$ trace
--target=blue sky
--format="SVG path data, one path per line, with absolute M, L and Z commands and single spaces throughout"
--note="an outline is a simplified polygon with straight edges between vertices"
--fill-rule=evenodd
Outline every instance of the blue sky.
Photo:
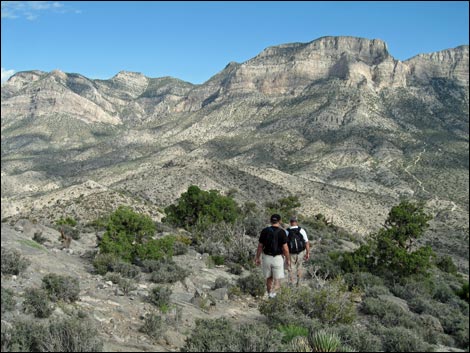
M 172 76 L 195 83 L 202 83 L 222 69 L 231 61 L 244 62 L 269 46 L 291 42 L 307 42 L 326 35 L 343 35 L 382 39 L 387 43 L 390 52 L 396 59 L 405 60 L 417 54 L 442 50 L 469 43 L 469 2 L 233 2 L 82 2 L 40 1 L 34 2 L 2 1 L 1 38 L 1 59 L 2 81 L 14 72 L 36 69 L 50 71 L 54 69 L 79 73 L 91 78 L 109 78 L 122 70 L 141 72 L 150 77 Z

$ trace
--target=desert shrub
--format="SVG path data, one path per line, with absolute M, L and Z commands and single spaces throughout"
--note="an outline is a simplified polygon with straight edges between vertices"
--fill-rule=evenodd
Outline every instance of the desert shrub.
M 289 324 L 291 325 L 280 325 L 277 329 L 282 335 L 282 343 L 287 343 L 291 342 L 294 338 L 299 337 L 308 337 L 309 331 L 307 328 L 293 324 Z
M 340 337 L 341 341 L 356 350 L 360 352 L 377 352 L 381 351 L 382 347 L 382 343 L 380 338 L 371 333 L 366 327 L 357 325 L 339 325 L 332 330 Z
M 189 275 L 189 271 L 176 264 L 173 260 L 162 260 L 160 261 L 150 261 L 144 262 L 144 267 L 145 265 L 147 271 L 151 272 L 150 280 L 155 283 L 174 283 L 178 281 L 182 281 Z
M 277 201 L 268 202 L 265 204 L 267 213 L 270 214 L 275 214 L 273 213 L 279 214 L 284 222 L 288 221 L 291 216 L 297 214 L 297 209 L 302 206 L 299 201 L 299 196 L 290 195 L 290 196 L 278 199 Z
M 41 351 L 50 352 L 101 352 L 103 349 L 103 344 L 98 333 L 98 331 L 91 320 L 73 316 L 73 317 L 59 319 L 51 321 L 40 344 Z
M 229 280 L 223 277 L 219 277 L 217 278 L 216 279 L 213 287 L 214 291 L 215 289 L 224 288 L 228 288 L 228 287 L 230 284 Z
M 145 259 L 165 256 L 161 248 L 163 244 L 151 238 L 155 232 L 155 225 L 150 217 L 136 213 L 129 207 L 125 207 L 121 206 L 113 213 L 109 217 L 105 232 L 99 245 L 102 253 L 111 253 L 117 255 L 117 257 L 131 263 L 138 256 L 141 260 Z M 173 253 L 173 242 L 169 250 Z
M 326 252 L 320 251 L 315 254 L 307 266 L 307 269 L 310 268 L 317 271 L 318 274 L 324 277 L 329 278 L 335 278 L 342 274 L 342 270 L 340 264 L 339 258 L 340 254 L 337 252 Z
M 386 352 L 425 352 L 430 350 L 429 344 L 427 344 L 413 331 L 403 327 L 393 327 L 389 328 L 383 328 L 381 334 L 382 338 L 383 350 Z
M 111 253 L 100 253 L 102 254 L 97 254 L 93 260 L 93 265 L 97 273 L 101 275 L 105 275 L 108 271 L 113 271 L 114 266 L 118 263 L 119 259 L 115 254 Z
M 12 321 L 7 323 L 2 320 L 1 331 L 1 352 L 38 352 L 43 351 L 41 348 L 46 332 L 46 328 L 42 323 L 22 317 L 15 317 Z
M 128 294 L 132 291 L 136 289 L 136 286 L 134 281 L 130 279 L 126 278 L 124 278 L 118 273 L 107 273 L 105 277 L 105 280 L 113 282 L 115 284 L 117 284 L 124 294 Z
M 25 271 L 27 267 L 32 263 L 20 254 L 20 252 L 14 249 L 8 249 L 1 246 L 1 273 L 4 274 L 19 275 L 20 273 Z
M 165 326 L 161 316 L 155 313 L 150 313 L 145 316 L 143 325 L 140 329 L 140 331 L 146 334 L 152 338 L 152 339 L 157 340 L 162 337 L 165 331 Z
M 63 235 L 69 236 L 73 239 L 75 240 L 79 240 L 80 238 L 80 230 L 76 228 L 73 226 L 67 224 L 63 224 L 65 225 L 56 226 L 57 230 L 61 231 L 65 234 Z M 60 237 L 59 240 L 61 239 Z
M 371 286 L 373 287 L 368 287 L 365 291 L 365 296 L 368 297 L 372 297 L 376 298 L 380 296 L 381 295 L 391 295 L 390 291 L 389 291 L 388 287 L 384 286 Z
M 385 284 L 383 279 L 377 276 L 376 276 L 369 272 L 356 272 L 354 273 L 348 273 L 343 276 L 344 281 L 348 284 L 349 288 L 357 287 L 362 290 L 366 290 L 370 287 L 375 286 L 384 286 Z
M 377 316 L 380 320 L 381 324 L 387 327 L 403 326 L 407 328 L 417 328 L 417 321 L 413 314 L 405 310 L 400 306 L 392 302 L 374 298 L 366 298 L 363 302 L 361 306 L 361 310 L 364 314 Z
M 436 261 L 436 266 L 444 272 L 454 274 L 458 273 L 457 272 L 457 267 L 450 256 L 446 255 L 446 256 L 439 257 Z
M 152 289 L 149 297 L 149 301 L 156 306 L 161 309 L 167 308 L 170 303 L 170 297 L 172 293 L 171 289 L 168 287 L 161 286 L 157 286 L 153 288 Z
M 281 339 L 278 333 L 269 329 L 269 327 L 264 324 L 257 323 L 255 324 L 243 324 L 236 329 L 236 336 L 238 344 L 236 351 L 243 352 L 271 352 L 282 351 L 281 347 Z
M 215 190 L 205 191 L 196 186 L 192 185 L 182 194 L 176 203 L 165 208 L 166 216 L 163 221 L 179 227 L 184 227 L 188 229 L 197 225 L 202 229 L 214 223 L 219 223 L 223 221 L 229 223 L 233 223 L 237 218 L 239 214 L 239 210 L 235 201 L 230 197 L 221 195 Z
M 61 300 L 69 302 L 73 302 L 78 299 L 80 290 L 79 285 L 78 279 L 70 276 L 66 276 L 54 274 L 49 274 L 44 276 L 42 280 L 42 288 L 48 293 L 51 300 L 56 301 Z
M 137 279 L 140 275 L 140 268 L 137 266 L 127 263 L 122 262 L 118 262 L 111 266 L 113 271 L 118 273 L 124 277 L 128 278 Z
M 40 318 L 47 318 L 52 314 L 53 310 L 53 306 L 52 306 L 47 293 L 43 289 L 31 288 L 25 291 L 24 297 L 24 301 L 23 305 L 26 312 L 32 313 L 35 317 Z
M 236 263 L 232 263 L 232 262 L 228 264 L 228 272 L 235 275 L 241 275 L 243 272 L 243 267 L 240 265 Z
M 433 298 L 443 303 L 447 303 L 456 296 L 456 295 L 452 289 L 451 289 L 447 283 L 441 282 L 437 283 L 434 289 L 434 293 Z
M 55 223 L 57 226 L 64 225 L 68 225 L 72 227 L 74 227 L 77 225 L 77 221 L 74 219 L 70 217 L 66 217 L 66 218 L 61 217 L 61 218 L 55 221 Z
M 176 241 L 174 244 L 173 251 L 173 255 L 177 256 L 187 254 L 189 249 L 188 245 L 179 241 Z
M 14 293 L 11 289 L 5 288 L 2 285 L 1 290 L 1 312 L 2 314 L 13 309 L 15 305 Z
M 279 351 L 280 343 L 280 339 L 279 334 L 269 330 L 268 327 L 262 324 L 244 324 L 238 327 L 234 327 L 234 325 L 225 318 L 221 318 L 213 320 L 204 320 L 198 319 L 196 322 L 196 327 L 186 341 L 185 346 L 181 349 L 184 352 L 260 352 Z
M 465 283 L 462 286 L 456 293 L 461 299 L 466 301 L 469 302 L 469 282 Z
M 237 282 L 238 287 L 240 288 L 242 292 L 246 294 L 250 294 L 254 297 L 259 297 L 263 296 L 266 290 L 265 287 L 265 280 L 260 272 L 255 272 L 245 277 L 239 278 Z
M 269 322 L 275 325 L 286 325 L 294 323 L 307 323 L 313 319 L 319 320 L 323 324 L 335 325 L 342 323 L 349 323 L 353 322 L 356 316 L 356 310 L 351 298 L 352 294 L 347 291 L 347 286 L 339 280 L 335 280 L 327 283 L 322 287 L 312 291 L 310 288 L 302 287 L 293 289 L 289 288 L 282 288 L 275 298 L 269 300 L 260 304 L 260 312 L 268 318 Z
M 232 299 L 237 297 L 241 297 L 243 294 L 241 290 L 238 286 L 230 286 L 228 289 L 228 293 L 227 293 L 229 298 Z
M 232 348 L 237 346 L 235 331 L 231 323 L 226 318 L 221 318 L 214 320 L 204 320 L 198 319 L 196 322 L 196 327 L 186 341 L 185 345 L 182 349 L 183 352 L 230 352 L 237 351 Z
M 41 231 L 36 231 L 33 236 L 32 240 L 40 244 L 44 244 L 47 240 L 47 238 L 43 237 Z
M 261 229 L 265 228 L 265 224 L 264 220 L 268 217 L 260 210 L 259 210 L 255 203 L 251 202 L 246 202 L 242 208 L 242 225 L 245 230 L 246 234 L 251 237 L 258 237 Z

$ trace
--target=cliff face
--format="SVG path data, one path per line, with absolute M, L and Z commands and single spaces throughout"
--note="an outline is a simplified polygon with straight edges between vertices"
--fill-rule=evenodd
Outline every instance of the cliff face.
M 428 54 L 420 54 L 404 62 L 409 68 L 410 78 L 418 80 L 421 83 L 426 83 L 433 78 L 438 78 L 451 79 L 468 86 L 469 82 L 469 46 L 460 46 L 456 48 Z

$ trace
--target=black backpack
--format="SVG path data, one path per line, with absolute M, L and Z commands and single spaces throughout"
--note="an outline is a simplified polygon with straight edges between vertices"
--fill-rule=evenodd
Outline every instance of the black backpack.
M 301 227 L 297 227 L 299 228 L 289 228 L 288 231 L 288 242 L 289 252 L 292 254 L 297 254 L 305 250 L 306 246 L 305 241 L 301 233 L 300 234 Z

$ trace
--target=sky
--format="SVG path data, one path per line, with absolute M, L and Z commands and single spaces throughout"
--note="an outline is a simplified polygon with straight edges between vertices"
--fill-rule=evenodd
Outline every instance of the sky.
M 243 62 L 255 56 L 267 47 L 290 42 L 308 42 L 323 36 L 353 36 L 385 40 L 391 55 L 400 60 L 406 60 L 418 54 L 438 51 L 469 43 L 469 5 L 468 1 L 454 2 L 445 1 L 413 2 L 251 2 L 182 2 L 96 1 L 1 1 L 1 62 L 2 82 L 15 72 L 29 70 L 51 71 L 55 69 L 82 74 L 87 77 L 106 79 L 123 70 L 140 72 L 149 77 L 171 76 L 197 84 L 202 83 L 221 70 L 230 62 Z

